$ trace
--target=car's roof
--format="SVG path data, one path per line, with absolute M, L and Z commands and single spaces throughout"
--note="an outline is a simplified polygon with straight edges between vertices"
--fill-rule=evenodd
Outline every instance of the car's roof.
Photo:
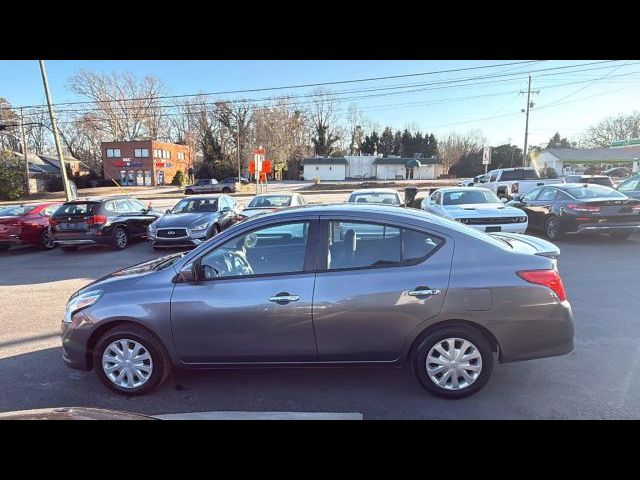
M 255 195 L 253 198 L 261 197 L 284 196 L 291 196 L 297 193 L 295 192 L 286 192 L 282 193 L 264 193 Z
M 398 194 L 397 190 L 390 188 L 368 188 L 366 189 L 358 189 L 353 191 L 352 194 L 373 193 L 391 193 Z
M 115 195 L 111 196 L 95 196 L 79 197 L 73 200 L 64 203 L 87 203 L 85 202 L 99 203 L 111 200 L 122 199 L 134 199 L 139 201 L 137 198 L 126 195 Z
M 224 194 L 202 194 L 198 195 L 189 195 L 183 198 L 184 199 L 194 200 L 203 199 L 209 199 L 211 200 L 219 198 L 220 196 L 224 196 Z
M 447 193 L 445 192 L 458 191 L 487 191 L 491 192 L 492 191 L 487 188 L 481 187 L 443 187 L 436 190 L 437 191 Z
M 574 182 L 576 183 L 569 183 L 557 184 L 547 185 L 547 187 L 554 187 L 559 189 L 564 190 L 574 189 L 578 187 L 587 188 L 612 188 L 605 185 L 590 183 Z

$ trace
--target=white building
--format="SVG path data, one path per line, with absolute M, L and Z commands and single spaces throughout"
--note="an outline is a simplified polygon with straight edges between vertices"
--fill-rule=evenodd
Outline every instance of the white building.
M 607 168 L 618 166 L 627 166 L 637 171 L 640 158 L 640 146 L 626 146 L 622 147 L 589 149 L 547 149 L 543 150 L 538 154 L 532 157 L 534 165 L 539 171 L 547 167 L 553 168 L 558 175 L 577 173 L 583 173 L 587 167 L 592 166 Z
M 417 158 L 383 157 L 371 155 L 361 155 L 363 156 L 328 157 L 304 158 L 303 163 L 303 178 L 308 181 L 318 177 L 322 180 L 328 181 L 332 180 L 359 179 L 395 180 L 418 179 L 425 180 L 438 178 L 442 173 L 442 167 L 437 158 Z

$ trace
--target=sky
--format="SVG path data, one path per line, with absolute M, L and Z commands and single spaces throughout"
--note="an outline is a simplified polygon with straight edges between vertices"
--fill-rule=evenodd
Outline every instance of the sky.
M 437 137 L 452 131 L 465 132 L 473 129 L 480 130 L 491 146 L 510 142 L 522 147 L 524 141 L 526 96 L 518 93 L 527 89 L 527 76 L 532 76 L 533 102 L 529 124 L 529 145 L 544 145 L 556 131 L 572 140 L 577 140 L 585 129 L 608 116 L 640 110 L 640 61 L 609 61 L 597 60 L 559 61 L 491 60 L 452 61 L 436 60 L 403 61 L 385 60 L 374 61 L 322 60 L 197 61 L 193 60 L 107 61 L 50 60 L 45 62 L 53 103 L 86 100 L 72 92 L 68 86 L 69 78 L 81 69 L 107 73 L 130 72 L 140 78 L 151 75 L 161 79 L 169 95 L 223 92 L 237 90 L 278 87 L 404 75 L 413 76 L 328 85 L 339 100 L 338 114 L 345 115 L 349 105 L 355 102 L 370 121 L 397 129 L 414 126 Z M 0 60 L 0 95 L 16 106 L 41 104 L 45 101 L 38 61 Z M 308 95 L 314 87 L 303 87 L 261 92 L 214 95 L 210 99 L 263 98 L 277 94 Z M 442 70 L 469 69 L 473 70 L 437 73 Z

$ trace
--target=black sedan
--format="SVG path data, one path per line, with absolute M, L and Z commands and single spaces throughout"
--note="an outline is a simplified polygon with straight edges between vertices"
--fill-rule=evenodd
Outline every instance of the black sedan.
M 556 240 L 566 234 L 589 233 L 606 233 L 615 238 L 626 238 L 634 232 L 640 231 L 640 200 L 633 199 L 609 187 L 593 184 L 563 184 L 551 186 L 543 186 L 535 188 L 508 203 L 527 212 L 530 229 L 542 230 L 549 239 Z
M 636 199 L 640 199 L 640 174 L 635 174 L 634 176 L 622 182 L 617 186 L 617 190 L 627 196 Z
M 137 199 L 125 196 L 115 196 L 111 197 L 92 197 L 66 202 L 56 210 L 50 218 L 50 237 L 53 243 L 61 246 L 63 251 L 68 252 L 76 251 L 81 245 L 107 245 L 118 251 L 126 248 L 130 240 L 144 237 L 147 232 L 147 226 L 163 214 L 159 211 L 153 210 L 150 205 L 146 206 Z
M 148 241 L 155 249 L 193 247 L 202 243 L 238 221 L 239 210 L 236 201 L 230 196 L 223 194 L 219 195 L 209 195 L 191 196 L 182 200 L 175 205 L 173 209 L 167 210 L 165 215 L 149 225 L 147 232 Z

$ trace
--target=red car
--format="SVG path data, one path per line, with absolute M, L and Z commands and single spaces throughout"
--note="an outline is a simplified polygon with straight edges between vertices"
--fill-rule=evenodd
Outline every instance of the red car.
M 51 240 L 49 233 L 49 218 L 59 207 L 62 203 L 43 203 L 37 204 L 18 205 L 5 207 L 0 207 L 0 251 L 6 251 L 13 245 L 36 245 L 45 250 L 51 249 L 55 247 Z

